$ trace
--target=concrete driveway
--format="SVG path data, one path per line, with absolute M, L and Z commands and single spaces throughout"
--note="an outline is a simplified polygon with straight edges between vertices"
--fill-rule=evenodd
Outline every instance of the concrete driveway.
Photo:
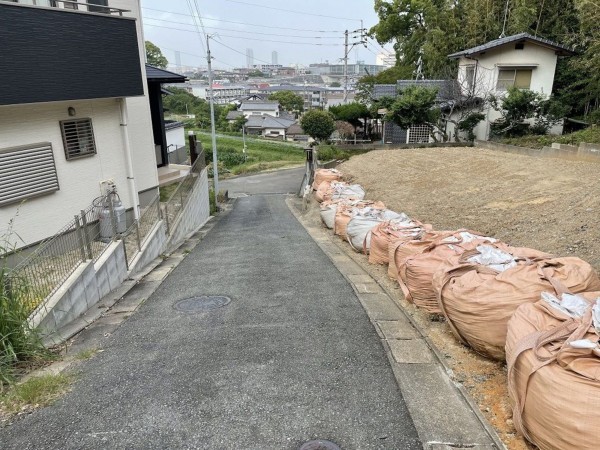
M 351 287 L 292 215 L 281 192 L 295 192 L 301 182 L 302 170 L 289 170 L 266 175 L 239 178 L 222 183 L 232 191 L 251 195 L 237 199 L 233 211 L 223 216 L 210 233 L 169 276 L 158 289 L 108 340 L 103 352 L 83 364 L 74 389 L 54 405 L 26 417 L 0 431 L 1 449 L 296 449 L 310 439 L 328 439 L 344 449 L 416 449 L 422 447 L 378 336 Z M 175 308 L 179 301 L 196 296 L 226 296 L 231 302 L 219 308 L 203 309 L 207 304 L 183 303 L 184 312 Z

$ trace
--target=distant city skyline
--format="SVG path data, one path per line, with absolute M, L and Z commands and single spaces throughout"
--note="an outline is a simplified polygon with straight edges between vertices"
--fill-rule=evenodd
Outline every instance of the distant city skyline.
M 159 47 L 172 66 L 206 67 L 206 43 L 203 35 L 199 34 L 203 26 L 206 33 L 213 36 L 210 43 L 214 68 L 229 69 L 248 66 L 248 50 L 252 50 L 253 65 L 268 64 L 280 64 L 284 66 L 301 66 L 328 61 L 335 65 L 343 56 L 343 34 L 345 29 L 353 31 L 363 27 L 368 29 L 378 22 L 372 1 L 356 0 L 346 0 L 342 10 L 338 0 L 291 0 L 285 3 L 275 3 L 270 0 L 224 0 L 213 2 L 175 0 L 171 2 L 155 0 L 142 0 L 142 11 L 144 26 L 144 38 L 151 41 Z M 370 38 L 367 47 L 357 45 L 350 53 L 350 61 L 364 61 L 368 64 L 375 64 L 377 53 L 382 52 L 382 47 Z M 199 6 L 201 20 L 194 20 L 189 7 Z M 385 45 L 386 52 L 393 52 L 391 45 Z

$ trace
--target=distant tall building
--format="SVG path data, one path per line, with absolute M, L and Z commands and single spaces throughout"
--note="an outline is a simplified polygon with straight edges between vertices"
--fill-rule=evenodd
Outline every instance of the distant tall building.
M 273 66 L 277 66 L 278 64 L 278 53 L 277 51 L 273 51 L 272 54 L 272 64 Z
M 181 52 L 179 51 L 175 51 L 175 64 L 178 70 L 181 70 L 182 65 L 181 62 Z
M 254 60 L 253 49 L 249 48 L 247 48 L 246 53 L 247 64 L 247 68 L 251 69 L 254 65 Z

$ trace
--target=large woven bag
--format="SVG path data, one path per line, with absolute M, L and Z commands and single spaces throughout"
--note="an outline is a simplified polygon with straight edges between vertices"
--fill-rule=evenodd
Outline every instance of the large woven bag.
M 453 333 L 463 342 L 482 355 L 501 360 L 505 357 L 504 351 L 508 321 L 520 304 L 536 302 L 544 291 L 559 294 L 566 292 L 575 293 L 600 290 L 600 280 L 594 270 L 587 262 L 575 257 L 567 257 L 530 261 L 523 259 L 514 267 L 499 271 L 485 265 L 469 262 L 465 262 L 440 274 L 435 274 L 434 285 L 440 307 Z
M 600 292 L 589 292 L 574 296 L 565 294 L 559 298 L 546 294 L 536 303 L 527 303 L 519 306 L 508 323 L 506 346 L 509 396 L 513 407 L 513 419 L 516 430 L 542 450 L 557 450 L 568 449 L 591 450 L 600 448 L 600 348 L 597 343 L 600 330 L 600 303 L 596 299 L 600 296 Z
M 318 189 L 321 183 L 325 181 L 329 182 L 336 181 L 340 181 L 342 177 L 342 173 L 335 169 L 319 169 L 315 171 L 314 181 L 312 185 L 313 189 Z

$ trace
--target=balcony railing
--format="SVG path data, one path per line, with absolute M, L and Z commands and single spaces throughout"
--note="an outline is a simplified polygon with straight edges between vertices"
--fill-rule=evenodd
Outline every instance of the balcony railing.
M 120 16 L 129 11 L 123 9 L 111 7 L 108 4 L 108 0 L 90 0 L 86 1 L 68 0 L 0 0 L 12 3 L 16 3 L 30 6 L 47 7 L 76 11 L 93 13 L 97 13 Z

